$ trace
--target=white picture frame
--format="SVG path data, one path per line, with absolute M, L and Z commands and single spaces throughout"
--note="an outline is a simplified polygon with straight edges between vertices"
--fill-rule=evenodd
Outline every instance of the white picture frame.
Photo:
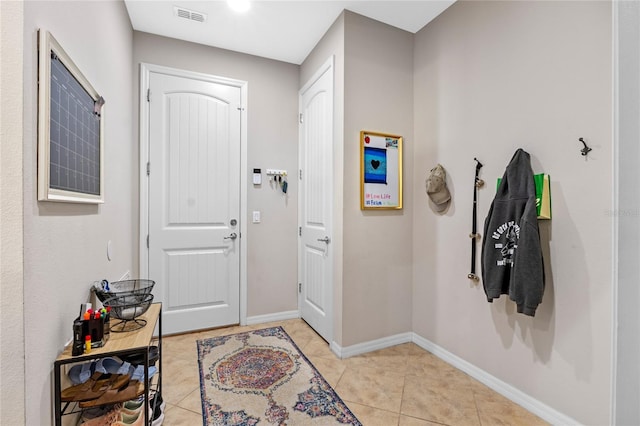
M 104 202 L 104 107 L 104 100 L 89 82 L 56 40 L 48 31 L 40 29 L 38 35 L 38 157 L 37 177 L 39 201 L 46 201 L 99 204 Z

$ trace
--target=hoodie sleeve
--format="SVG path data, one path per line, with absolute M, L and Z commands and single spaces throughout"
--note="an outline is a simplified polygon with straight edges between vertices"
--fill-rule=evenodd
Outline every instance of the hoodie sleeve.
M 537 218 L 535 218 L 535 202 L 533 206 L 534 217 L 532 222 L 530 218 L 531 214 L 524 216 L 521 224 L 520 235 L 518 242 L 518 248 L 513 267 L 512 274 L 512 284 L 510 294 L 510 298 L 517 302 L 517 312 L 530 316 L 534 316 L 538 305 L 542 302 L 542 298 L 544 290 L 544 270 L 539 231 L 537 224 Z

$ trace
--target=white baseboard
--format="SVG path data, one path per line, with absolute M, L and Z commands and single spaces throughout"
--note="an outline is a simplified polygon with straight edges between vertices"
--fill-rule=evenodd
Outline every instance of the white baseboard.
M 581 425 L 576 420 L 571 418 L 488 373 L 432 342 L 412 332 L 408 332 L 342 348 L 335 342 L 331 342 L 330 349 L 340 358 L 346 358 L 405 343 L 412 342 L 453 366 L 469 375 L 510 400 L 526 409 L 544 420 L 554 425 Z
M 468 374 L 472 377 L 500 394 L 546 421 L 554 425 L 566 425 L 579 426 L 579 422 L 558 411 L 481 369 L 432 342 L 412 332 L 408 332 L 341 348 L 335 341 L 330 343 L 330 348 L 335 355 L 342 359 L 406 343 L 412 342 L 458 369 Z M 299 311 L 288 311 L 278 313 L 247 317 L 247 325 L 300 318 Z
M 342 348 L 336 343 L 332 341 L 331 349 L 338 357 L 342 359 L 386 348 L 405 343 L 412 342 L 412 332 L 408 332 L 387 337 Z
M 428 351 L 449 364 L 466 373 L 472 377 L 510 400 L 526 409 L 544 420 L 554 425 L 581 425 L 576 420 L 571 418 L 499 379 L 430 341 L 412 332 L 412 342 Z
M 288 311 L 262 315 L 247 317 L 246 321 L 246 325 L 252 325 L 270 322 L 280 321 L 300 318 L 300 314 L 298 310 L 293 311 Z

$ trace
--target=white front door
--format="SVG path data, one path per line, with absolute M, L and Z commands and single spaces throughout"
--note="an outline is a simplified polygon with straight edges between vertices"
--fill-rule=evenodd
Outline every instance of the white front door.
M 333 179 L 333 57 L 324 64 L 299 92 L 300 115 L 299 145 L 300 155 L 299 216 L 299 281 L 300 285 L 299 302 L 301 317 L 326 340 L 331 344 L 333 327 L 332 309 L 333 281 L 332 219 L 333 193 L 332 189 Z
M 157 281 L 154 290 L 155 300 L 163 302 L 163 333 L 175 333 L 239 323 L 240 251 L 240 154 L 241 88 L 226 84 L 154 72 L 149 75 L 149 201 L 148 205 L 149 247 L 149 278 Z

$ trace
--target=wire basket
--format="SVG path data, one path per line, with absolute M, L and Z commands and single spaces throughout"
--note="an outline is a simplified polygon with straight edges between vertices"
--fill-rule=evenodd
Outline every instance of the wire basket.
M 104 306 L 111 309 L 109 314 L 111 318 L 121 320 L 112 324 L 110 330 L 114 332 L 127 332 L 139 329 L 146 325 L 147 321 L 138 317 L 144 314 L 148 309 L 154 298 L 153 294 L 124 294 L 109 298 L 103 301 Z
M 154 280 L 142 279 L 133 279 L 129 280 L 117 281 L 109 283 L 105 280 L 100 283 L 96 283 L 92 289 L 95 293 L 97 297 L 103 304 L 108 299 L 117 296 L 126 296 L 124 295 L 140 296 L 150 294 L 155 284 Z

